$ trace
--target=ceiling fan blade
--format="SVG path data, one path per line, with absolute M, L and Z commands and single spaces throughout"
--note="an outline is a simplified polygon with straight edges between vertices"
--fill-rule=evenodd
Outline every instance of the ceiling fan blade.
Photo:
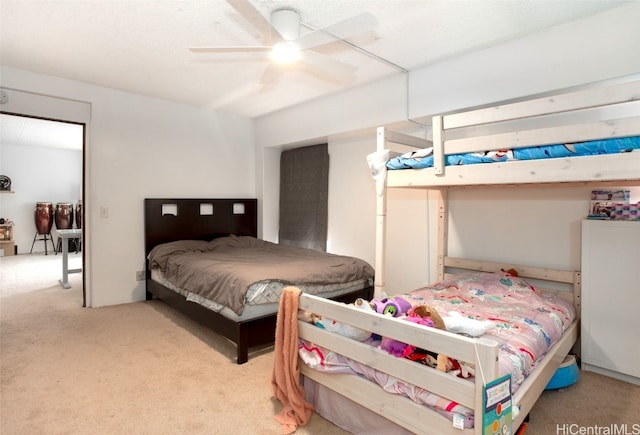
M 300 53 L 301 55 L 301 60 L 306 64 L 326 75 L 339 79 L 346 79 L 352 76 L 357 71 L 357 67 L 340 61 L 313 51 L 304 51 Z
M 358 15 L 348 18 L 328 26 L 322 29 L 321 30 L 343 39 L 359 34 L 374 30 L 378 24 L 377 19 L 370 13 L 363 13 Z
M 269 62 L 261 78 L 260 83 L 262 85 L 270 85 L 274 84 L 280 80 L 283 76 L 285 72 L 285 68 L 273 62 Z
M 295 41 L 295 45 L 302 50 L 320 46 L 333 42 L 340 39 L 346 39 L 352 36 L 370 31 L 377 27 L 377 20 L 371 13 L 364 13 L 356 16 L 351 17 L 321 29 L 319 29 L 303 35 Z
M 269 52 L 274 48 L 269 46 L 221 46 L 217 47 L 193 47 L 189 48 L 190 51 L 196 53 L 206 53 L 229 52 Z
M 274 28 L 269 20 L 263 16 L 249 0 L 227 0 L 228 3 L 242 16 L 258 30 L 262 34 L 264 43 L 268 45 L 281 41 L 282 39 L 278 32 Z

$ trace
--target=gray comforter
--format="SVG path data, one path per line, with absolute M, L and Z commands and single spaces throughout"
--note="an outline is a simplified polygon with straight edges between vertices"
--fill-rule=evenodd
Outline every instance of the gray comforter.
M 190 240 L 171 242 L 156 246 L 149 254 L 150 268 L 160 268 L 169 282 L 176 286 L 230 308 L 238 315 L 242 314 L 246 294 L 249 287 L 256 282 L 277 280 L 289 285 L 318 285 L 350 282 L 366 278 L 372 278 L 374 274 L 373 268 L 366 262 L 357 258 L 332 254 L 268 242 L 251 237 L 229 236 L 215 239 L 211 242 Z

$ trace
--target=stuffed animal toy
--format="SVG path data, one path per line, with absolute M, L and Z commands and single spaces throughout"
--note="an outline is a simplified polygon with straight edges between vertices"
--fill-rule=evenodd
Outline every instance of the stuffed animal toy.
M 509 275 L 516 277 L 518 277 L 518 272 L 517 270 L 513 268 L 510 268 L 506 270 L 505 269 L 501 269 L 501 271 Z
M 492 322 L 468 318 L 456 312 L 452 312 L 447 316 L 442 317 L 434 308 L 426 305 L 418 305 L 407 310 L 407 315 L 401 319 L 428 326 L 447 331 L 474 336 L 478 336 L 495 326 Z M 385 337 L 381 339 L 380 348 L 398 357 L 402 357 L 428 365 L 446 373 L 463 378 L 467 378 L 474 375 L 473 367 L 455 360 L 445 355 L 439 354 Z
M 380 314 L 389 315 L 393 317 L 399 317 L 407 313 L 407 312 L 411 307 L 411 303 L 402 297 L 396 295 L 396 297 L 380 299 L 374 299 L 370 302 L 376 312 Z
M 383 337 L 380 344 L 380 348 L 398 357 L 402 357 L 427 364 L 442 371 L 446 371 L 448 358 L 443 355 L 438 355 L 432 352 L 417 348 L 387 337 Z M 407 315 L 401 318 L 404 320 L 425 326 L 438 328 L 444 330 L 445 326 L 444 322 L 436 310 L 431 307 L 424 305 L 419 305 L 415 307 L 410 307 L 407 311 Z
M 434 366 L 439 370 L 445 372 L 447 371 L 449 358 L 447 356 L 410 346 L 405 351 L 405 356 L 415 361 L 419 354 L 425 358 L 425 363 L 433 367 Z M 443 330 L 446 330 L 445 322 L 435 309 L 426 305 L 419 305 L 409 310 L 408 315 L 412 317 L 427 319 L 432 322 L 435 328 Z
M 473 337 L 479 336 L 495 326 L 493 322 L 489 320 L 481 321 L 481 320 L 465 317 L 460 313 L 451 311 L 449 315 L 442 318 L 447 331 L 467 335 Z
M 446 364 L 444 370 L 440 369 L 450 375 L 465 379 L 474 376 L 475 372 L 474 366 L 467 363 L 458 361 L 452 358 L 446 358 Z M 432 364 L 426 363 L 430 365 Z
M 375 298 L 370 302 L 371 307 L 377 313 L 394 317 L 399 317 L 406 314 L 407 311 L 411 308 L 411 304 L 405 299 L 399 296 L 396 296 L 391 298 L 386 298 L 381 299 Z M 380 340 L 383 338 L 378 334 L 373 334 L 373 338 L 376 340 Z
M 309 310 L 299 310 L 297 315 L 297 319 L 307 323 L 314 324 L 315 326 L 316 321 L 320 319 L 320 316 L 316 315 L 316 314 Z
M 406 314 L 410 317 L 418 317 L 426 319 L 430 319 L 433 323 L 433 326 L 439 329 L 444 330 L 446 329 L 445 324 L 442 318 L 437 311 L 433 308 L 426 305 L 419 305 L 409 309 Z
M 383 337 L 380 344 L 380 348 L 395 356 L 408 358 L 412 353 L 410 349 L 416 349 L 414 347 L 388 337 Z M 425 326 L 434 327 L 434 323 L 431 319 L 414 316 L 409 317 L 407 316 L 400 319 Z
M 432 319 L 436 328 L 473 337 L 479 336 L 483 334 L 488 330 L 494 327 L 494 323 L 488 320 L 484 321 L 466 317 L 457 312 L 450 312 L 448 316 L 441 317 L 433 308 L 425 305 L 420 305 L 409 311 L 409 315 L 416 315 Z M 465 364 L 441 354 L 437 355 L 431 352 L 416 348 L 412 354 L 411 349 L 406 349 L 405 354 L 409 353 L 409 358 L 415 360 L 421 356 L 425 358 L 425 363 L 433 367 L 435 357 L 435 367 L 439 370 L 457 375 L 458 377 L 467 378 L 473 375 L 473 368 Z
M 359 341 L 365 341 L 371 337 L 371 332 L 360 329 L 347 324 L 341 323 L 331 319 L 318 316 L 316 316 L 313 322 L 316 326 L 349 338 Z M 375 312 L 368 302 L 360 298 L 355 301 L 354 306 L 359 309 L 364 311 Z

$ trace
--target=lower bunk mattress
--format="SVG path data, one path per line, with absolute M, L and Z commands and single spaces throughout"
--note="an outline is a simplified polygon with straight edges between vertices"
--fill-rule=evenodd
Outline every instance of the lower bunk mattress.
M 467 329 L 474 336 L 483 336 L 499 343 L 499 376 L 511 374 L 512 393 L 516 391 L 527 376 L 535 370 L 536 364 L 563 335 L 576 319 L 576 313 L 572 304 L 563 298 L 539 291 L 524 279 L 501 273 L 471 273 L 457 276 L 446 281 L 394 297 L 405 301 L 413 308 L 424 304 L 436 310 L 447 326 L 454 325 L 460 330 Z M 474 415 L 473 410 L 425 390 L 406 383 L 387 374 L 300 339 L 298 352 L 303 362 L 313 369 L 331 373 L 343 373 L 361 376 L 379 385 L 388 393 L 405 395 L 415 402 L 430 407 L 445 417 L 462 420 L 467 428 L 474 427 Z M 377 346 L 401 358 L 408 358 L 427 365 L 436 365 L 426 351 L 412 349 L 408 352 L 396 343 L 389 344 L 383 337 L 372 336 L 365 341 L 373 346 Z M 449 375 L 471 380 L 477 375 L 478 368 L 467 362 L 449 360 L 446 369 Z M 405 305 L 397 301 L 396 306 Z
M 149 266 L 151 270 L 151 279 L 192 301 L 233 320 L 248 320 L 277 312 L 282 289 L 290 285 L 295 285 L 305 292 L 322 297 L 332 298 L 371 286 L 373 281 L 373 268 L 365 261 L 354 257 L 337 255 L 306 249 L 277 244 L 245 236 L 239 237 L 231 235 L 210 241 L 182 240 L 158 245 L 149 253 Z
M 561 158 L 581 156 L 588 156 L 629 152 L 640 149 L 640 136 L 634 136 L 620 138 L 597 140 L 576 143 L 558 144 L 481 152 L 445 155 L 445 165 L 450 166 L 502 162 L 513 160 L 535 160 L 553 158 Z M 433 148 L 429 147 L 400 155 L 389 160 L 386 165 L 388 169 L 394 170 L 403 169 L 417 169 L 433 167 L 434 161 Z

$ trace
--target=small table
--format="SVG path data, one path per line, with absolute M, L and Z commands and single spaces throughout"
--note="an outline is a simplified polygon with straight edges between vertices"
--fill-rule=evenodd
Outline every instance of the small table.
M 60 281 L 61 285 L 66 289 L 69 289 L 71 287 L 68 281 L 68 274 L 73 273 L 78 273 L 82 271 L 82 268 L 68 270 L 68 239 L 82 239 L 82 229 L 61 229 L 56 231 L 59 237 L 63 240 L 62 245 L 62 278 Z

